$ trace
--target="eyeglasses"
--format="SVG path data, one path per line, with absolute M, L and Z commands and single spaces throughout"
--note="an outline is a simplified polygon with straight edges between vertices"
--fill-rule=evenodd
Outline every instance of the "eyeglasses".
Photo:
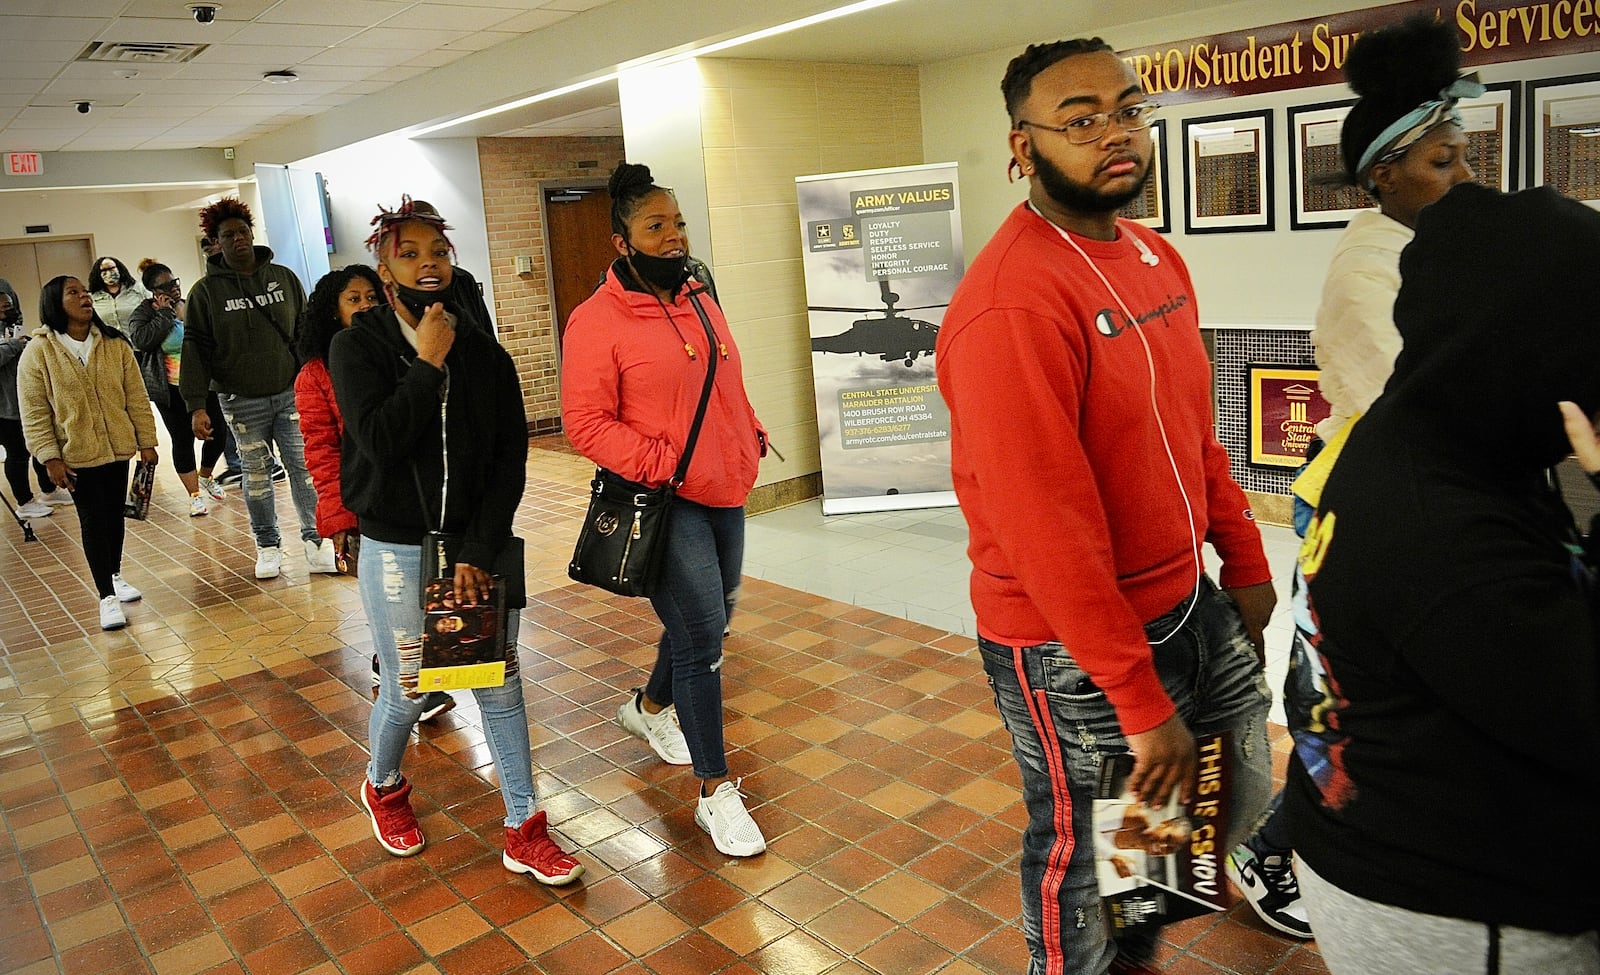
M 1016 127 L 1030 126 L 1039 129 L 1064 134 L 1071 144 L 1089 144 L 1103 139 L 1113 119 L 1122 130 L 1130 132 L 1146 129 L 1153 124 L 1155 112 L 1161 107 L 1155 102 L 1143 102 L 1106 113 L 1096 113 L 1077 117 L 1060 126 L 1046 125 L 1025 120 L 1017 120 Z

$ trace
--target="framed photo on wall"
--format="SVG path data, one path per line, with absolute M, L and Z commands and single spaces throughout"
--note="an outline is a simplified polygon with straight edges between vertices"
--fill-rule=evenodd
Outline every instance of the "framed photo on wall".
M 1186 198 L 1185 233 L 1269 231 L 1273 229 L 1273 200 L 1271 110 L 1262 110 L 1183 120 L 1183 147 Z
M 1131 201 L 1119 211 L 1119 216 L 1141 223 L 1161 233 L 1168 233 L 1171 229 L 1171 217 L 1167 157 L 1166 122 L 1162 119 L 1156 119 L 1150 128 L 1151 142 L 1151 166 L 1149 175 L 1140 195 Z
M 1518 189 L 1519 145 L 1522 83 L 1518 81 L 1489 84 L 1484 96 L 1459 101 L 1458 108 L 1469 143 L 1469 157 L 1474 173 L 1474 181 L 1505 193 Z
M 1288 161 L 1291 192 L 1290 209 L 1291 230 L 1344 227 L 1355 214 L 1374 206 L 1374 201 L 1363 191 L 1345 182 L 1340 140 L 1344 120 L 1354 100 L 1287 108 Z
M 1600 73 L 1528 82 L 1529 120 L 1529 147 L 1528 186 L 1547 185 L 1566 195 L 1600 208 Z

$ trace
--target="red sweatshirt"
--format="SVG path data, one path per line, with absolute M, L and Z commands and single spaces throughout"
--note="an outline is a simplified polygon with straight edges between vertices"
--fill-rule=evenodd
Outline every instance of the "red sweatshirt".
M 571 313 L 562 341 L 562 413 L 565 433 L 579 452 L 598 465 L 632 481 L 654 488 L 671 478 L 687 439 L 706 376 L 708 352 L 720 356 L 705 419 L 679 496 L 709 507 L 743 506 L 757 475 L 763 431 L 746 396 L 739 353 L 720 308 L 706 293 L 699 296 L 721 348 L 709 351 L 705 329 L 682 289 L 672 302 L 662 303 L 651 293 L 626 289 L 613 266 L 600 288 Z
M 1175 711 L 1157 676 L 1142 626 L 1182 602 L 1196 584 L 1195 538 L 1213 543 L 1223 559 L 1222 587 L 1253 585 L 1271 579 L 1258 531 L 1213 430 L 1210 368 L 1200 337 L 1193 288 L 1180 256 L 1157 233 L 1123 220 L 1118 241 L 1105 242 L 1074 236 L 1143 326 L 1135 330 L 1118 301 L 1056 228 L 1023 204 L 1014 210 L 966 273 L 943 320 L 936 351 L 938 384 L 951 409 L 953 483 L 970 530 L 971 594 L 981 636 L 1011 646 L 1060 641 L 1108 696 L 1127 735 L 1155 728 Z M 1143 239 L 1160 263 L 1145 264 L 1129 235 Z M 1161 433 L 1162 423 L 1183 488 L 1180 493 Z
M 316 525 L 320 537 L 328 538 L 338 531 L 354 531 L 358 526 L 358 516 L 344 507 L 340 491 L 341 451 L 343 423 L 334 395 L 331 377 L 324 360 L 312 358 L 300 370 L 294 383 L 296 404 L 299 415 L 304 448 L 304 458 L 317 492 Z

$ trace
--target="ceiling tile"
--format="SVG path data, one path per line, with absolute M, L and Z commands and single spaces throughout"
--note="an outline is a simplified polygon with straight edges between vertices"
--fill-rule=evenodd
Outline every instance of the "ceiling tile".
M 477 6 L 452 6 L 434 3 L 419 3 L 402 13 L 384 22 L 383 26 L 435 30 L 456 30 L 460 29 L 481 30 L 497 26 L 518 15 L 511 9 Z
M 423 66 L 408 63 L 391 67 L 370 76 L 368 81 L 389 84 L 394 84 L 411 79 L 427 72 L 430 68 Z
M 0 14 L 0 36 L 7 39 L 8 54 L 18 53 L 19 49 L 24 49 L 34 41 L 76 41 L 84 45 L 112 22 L 107 18 L 99 18 L 60 16 L 47 17 L 39 16 L 13 16 Z
M 551 0 L 544 5 L 545 9 L 575 11 L 584 11 L 605 5 L 611 0 Z
M 192 15 L 187 9 L 187 0 L 134 0 L 121 11 L 124 16 L 184 20 L 193 22 Z M 215 23 L 223 23 L 253 20 L 275 4 L 279 0 L 218 0 L 218 9 Z
M 230 40 L 234 43 L 249 45 L 296 46 L 309 46 L 332 47 L 357 32 L 357 28 L 345 26 L 311 26 L 284 24 L 250 23 L 243 28 Z
M 520 34 L 533 32 L 545 28 L 572 16 L 572 12 L 559 10 L 535 9 L 508 19 L 494 26 L 497 31 L 508 31 Z
M 56 17 L 60 16 L 62 4 L 60 0 L 6 0 L 5 8 L 8 15 L 25 16 Z M 116 16 L 126 4 L 126 0 L 74 0 L 73 5 L 74 14 L 79 17 L 101 17 L 108 18 Z
M 98 39 L 134 42 L 171 42 L 220 44 L 232 38 L 244 25 L 237 22 L 215 22 L 209 25 L 201 25 L 190 19 L 179 19 L 120 17 L 98 35 Z
M 192 61 L 183 66 L 185 74 L 188 69 L 198 65 L 235 64 L 280 67 L 296 64 L 322 53 L 327 47 L 320 45 L 285 46 L 281 45 L 231 46 L 207 50 Z
M 307 59 L 303 64 L 309 66 L 386 68 L 402 62 L 408 62 L 423 52 L 408 52 L 390 48 L 357 48 L 346 46 L 327 50 Z
M 40 84 L 54 77 L 60 70 L 60 64 L 45 62 L 32 62 L 12 61 L 0 57 L 0 91 L 9 90 L 36 90 Z
M 443 48 L 470 52 L 487 49 L 523 36 L 518 32 L 495 30 L 470 33 L 459 39 L 439 45 Z
M 473 37 L 473 32 L 465 30 L 412 30 L 384 27 L 372 27 L 340 43 L 342 48 L 388 49 L 406 51 L 420 51 L 429 50 Z
M 340 0 L 336 4 L 323 0 L 281 0 L 258 19 L 263 23 L 278 23 L 364 27 L 376 24 L 403 11 L 411 5 L 410 0 Z
M 364 65 L 330 65 L 303 63 L 294 69 L 300 80 L 289 87 L 303 91 L 306 82 L 332 82 L 345 83 L 363 80 L 369 78 L 378 71 L 382 70 L 382 66 Z
M 91 62 L 75 62 L 65 65 L 57 78 L 90 82 L 115 82 L 126 85 L 173 77 L 184 65 L 164 64 Z M 139 72 L 136 79 L 120 79 L 113 73 L 119 70 L 130 70 Z

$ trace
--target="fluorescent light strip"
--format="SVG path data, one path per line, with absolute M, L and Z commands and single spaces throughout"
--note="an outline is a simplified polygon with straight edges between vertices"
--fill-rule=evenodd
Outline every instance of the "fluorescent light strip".
M 625 69 L 634 70 L 665 66 L 764 39 L 893 3 L 898 0 L 858 0 L 858 2 L 730 39 L 654 60 L 646 60 Z M 596 77 L 421 128 L 407 134 L 414 138 L 547 100 L 617 79 L 621 72 L 615 71 Z

